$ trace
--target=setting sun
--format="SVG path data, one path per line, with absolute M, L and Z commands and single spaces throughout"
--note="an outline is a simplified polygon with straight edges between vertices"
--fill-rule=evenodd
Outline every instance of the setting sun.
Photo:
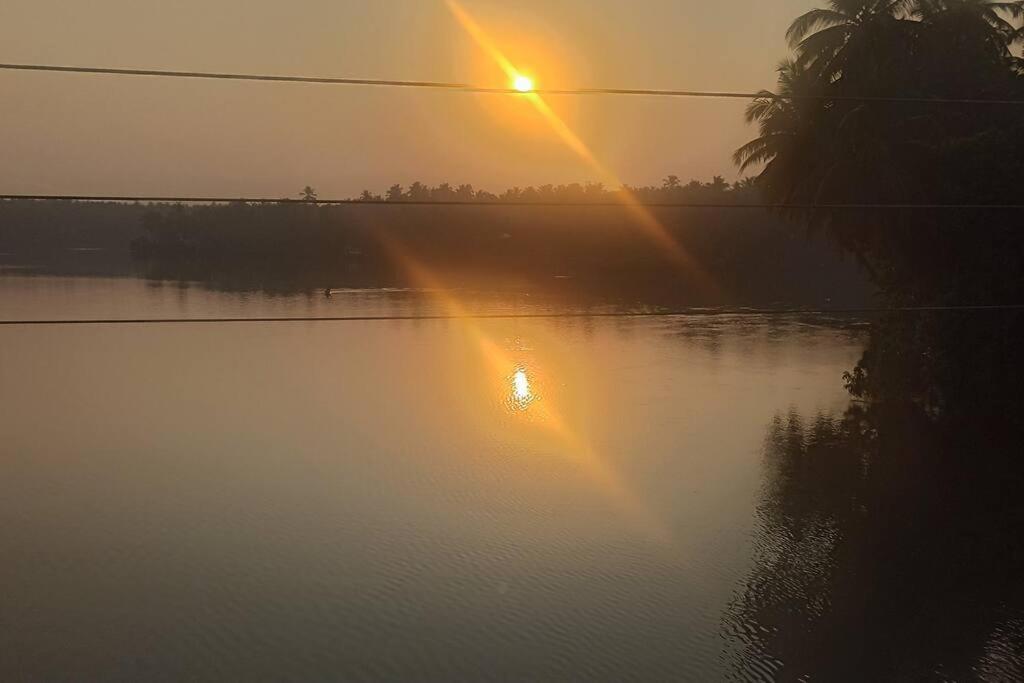
M 523 93 L 528 93 L 534 91 L 534 84 L 532 79 L 524 75 L 517 75 L 514 80 L 513 85 L 516 90 Z

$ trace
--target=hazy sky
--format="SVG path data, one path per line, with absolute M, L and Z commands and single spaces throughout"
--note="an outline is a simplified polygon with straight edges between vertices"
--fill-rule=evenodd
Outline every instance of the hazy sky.
M 526 101 L 504 96 L 411 90 L 0 72 L 0 192 L 287 195 L 310 183 L 325 195 L 351 195 L 367 187 L 378 192 L 393 182 L 470 182 L 487 189 L 597 179 L 597 174 L 562 143 Z M 458 81 L 505 86 L 504 74 L 473 44 L 441 0 L 278 0 L 4 0 L 0 5 L 0 61 L 123 67 Z M 774 86 L 774 66 L 787 52 L 783 33 L 793 17 L 821 3 L 810 0 L 781 0 L 726 3 L 704 0 L 463 0 L 463 5 L 488 30 L 514 63 L 535 73 L 539 87 L 635 87 L 750 90 Z M 720 174 L 735 178 L 730 152 L 755 133 L 743 121 L 744 101 L 553 97 L 549 101 L 605 165 L 630 184 L 654 183 L 670 172 L 686 178 Z

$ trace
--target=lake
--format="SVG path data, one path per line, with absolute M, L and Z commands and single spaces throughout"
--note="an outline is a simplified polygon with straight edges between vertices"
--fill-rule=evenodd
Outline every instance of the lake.
M 0 518 L 0 677 L 10 681 L 645 680 L 803 680 L 877 660 L 878 670 L 903 680 L 1011 679 L 1024 670 L 1020 579 L 960 563 L 924 540 L 913 552 L 900 538 L 930 539 L 931 518 L 902 513 L 929 498 L 912 463 L 876 486 L 872 459 L 891 451 L 925 454 L 943 446 L 924 427 L 896 419 L 888 433 L 859 411 L 843 387 L 842 374 L 856 364 L 866 340 L 865 320 L 807 315 L 692 315 L 657 318 L 519 318 L 330 322 L 0 327 Z M 453 291 L 358 290 L 275 297 L 132 279 L 33 276 L 0 274 L 0 319 L 286 316 L 407 316 L 467 310 L 477 313 L 550 312 L 526 298 Z M 1013 552 L 987 516 L 965 518 L 972 552 Z M 949 556 L 951 577 L 927 579 L 937 551 Z

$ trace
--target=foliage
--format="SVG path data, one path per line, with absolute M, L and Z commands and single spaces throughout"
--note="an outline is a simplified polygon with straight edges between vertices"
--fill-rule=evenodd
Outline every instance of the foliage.
M 1024 299 L 1024 281 L 1017 272 L 1024 263 L 1024 239 L 1019 212 L 976 206 L 1018 203 L 1020 178 L 1024 175 L 1024 119 L 1019 105 L 981 104 L 962 100 L 1024 100 L 1024 78 L 1016 51 L 1024 36 L 1020 28 L 1024 3 L 981 0 L 831 0 L 827 8 L 813 10 L 798 18 L 787 33 L 795 55 L 780 65 L 778 93 L 764 93 L 748 107 L 747 119 L 758 124 L 760 135 L 736 151 L 734 159 L 742 169 L 761 167 L 757 182 L 769 203 L 805 205 L 866 204 L 971 205 L 975 208 L 886 210 L 814 209 L 787 212 L 790 218 L 831 235 L 867 267 L 890 306 L 947 306 L 1018 303 Z M 967 341 L 958 326 L 918 317 L 915 321 L 885 322 L 890 330 L 879 337 L 925 346 L 903 348 L 903 375 L 919 377 L 918 392 L 939 375 L 963 386 L 968 370 L 950 365 L 958 355 L 949 346 Z M 881 394 L 882 360 L 893 356 L 878 344 L 849 377 L 850 387 L 860 394 Z M 1005 333 L 1019 328 L 1020 322 L 987 318 L 976 321 Z M 926 388 L 944 396 L 952 389 L 948 386 Z M 994 357 L 980 359 L 982 363 L 1006 360 Z M 898 103 L 877 98 L 905 98 Z
M 741 203 L 745 201 L 752 203 L 757 200 L 757 193 L 752 179 L 747 178 L 730 185 L 722 176 L 716 176 L 709 182 L 693 180 L 683 186 L 678 176 L 670 175 L 658 186 L 607 188 L 601 183 L 569 184 L 513 187 L 497 194 L 466 184 L 455 186 L 444 182 L 434 188 L 418 181 L 406 188 L 398 184 L 393 185 L 382 195 L 364 189 L 359 198 L 364 201 L 408 202 L 427 201 L 433 202 L 578 203 L 582 202 L 607 203 L 622 200 L 626 194 L 645 202 L 674 202 Z

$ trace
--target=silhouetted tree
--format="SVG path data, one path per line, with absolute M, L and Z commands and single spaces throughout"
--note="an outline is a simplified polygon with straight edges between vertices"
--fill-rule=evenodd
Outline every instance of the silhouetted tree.
M 1024 174 L 1024 123 L 1015 107 L 961 102 L 965 100 L 1016 100 L 1024 98 L 1024 81 L 1011 48 L 1020 40 L 1024 3 L 983 0 L 832 0 L 826 9 L 814 10 L 796 19 L 788 35 L 797 55 L 780 66 L 778 93 L 764 93 L 749 105 L 747 119 L 758 123 L 760 136 L 738 149 L 734 159 L 743 170 L 760 165 L 759 187 L 768 201 L 780 204 L 1004 204 L 1019 194 L 1019 180 Z M 830 210 L 822 208 L 786 212 L 807 226 L 826 230 L 867 267 L 891 306 L 1017 303 L 1024 295 L 1024 278 L 1008 275 L 1024 268 L 1024 236 L 1015 213 L 994 210 L 962 209 L 946 211 Z M 982 333 L 921 319 L 880 325 L 874 350 L 851 375 L 851 385 L 870 395 L 897 367 L 880 365 L 884 359 L 913 359 L 914 369 L 903 363 L 903 374 L 917 378 L 920 390 L 928 379 L 945 378 L 939 393 L 947 397 L 983 376 L 1000 379 L 994 367 L 1008 360 Z M 990 356 L 978 354 L 958 371 L 959 344 L 991 349 Z M 998 321 L 998 334 L 1024 334 L 1024 321 L 1009 315 Z
M 712 182 L 707 185 L 708 189 L 715 193 L 724 193 L 730 189 L 729 185 L 722 176 L 714 176 Z
M 429 188 L 419 181 L 416 181 L 411 184 L 405 195 L 405 199 L 409 201 L 427 201 L 431 199 L 431 192 Z

